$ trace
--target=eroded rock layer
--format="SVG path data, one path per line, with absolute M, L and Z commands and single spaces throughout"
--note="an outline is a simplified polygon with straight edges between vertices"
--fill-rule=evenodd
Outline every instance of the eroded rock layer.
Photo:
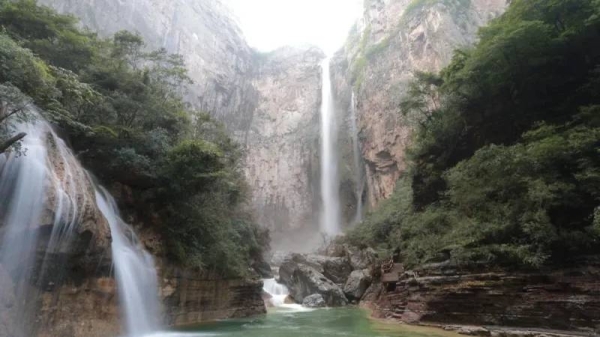
M 461 272 L 455 269 L 435 268 L 418 272 L 406 272 L 396 284 L 373 284 L 362 302 L 374 310 L 374 315 L 381 318 L 393 318 L 410 323 L 433 323 L 441 325 L 498 326 L 543 329 L 554 329 L 597 333 L 600 326 L 600 285 L 597 280 L 600 275 L 600 268 L 596 263 L 584 267 L 532 273 L 482 272 Z M 491 334 L 487 329 L 474 331 L 481 335 Z

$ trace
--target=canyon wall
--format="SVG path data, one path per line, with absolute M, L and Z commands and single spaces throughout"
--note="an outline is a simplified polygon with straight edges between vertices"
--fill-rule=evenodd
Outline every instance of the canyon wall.
M 270 53 L 260 53 L 250 48 L 228 9 L 218 0 L 195 1 L 191 0 L 135 0 L 131 1 L 109 0 L 39 0 L 40 3 L 80 18 L 83 25 L 105 37 L 124 29 L 140 33 L 150 49 L 164 48 L 171 53 L 182 54 L 193 83 L 187 88 L 186 98 L 194 108 L 207 112 L 225 124 L 232 137 L 246 147 L 246 165 L 244 169 L 252 191 L 252 203 L 260 223 L 282 236 L 291 230 L 311 231 L 317 223 L 314 216 L 317 212 L 315 206 L 317 199 L 314 183 L 318 178 L 318 150 L 320 90 L 320 61 L 325 55 L 315 47 L 283 48 Z
M 316 48 L 299 49 L 286 47 L 267 54 L 262 55 L 256 67 L 256 76 L 253 82 L 259 94 L 258 106 L 253 118 L 246 142 L 247 146 L 245 172 L 253 192 L 253 203 L 259 222 L 272 230 L 276 236 L 285 235 L 288 231 L 310 230 L 319 220 L 315 216 L 318 205 L 314 202 L 319 199 L 319 159 L 318 155 L 320 131 L 319 114 L 321 95 L 321 61 L 325 56 L 321 50 Z
M 257 95 L 251 83 L 253 64 L 255 54 L 249 47 L 236 23 L 232 19 L 227 8 L 218 0 L 175 0 L 171 1 L 159 0 L 39 0 L 40 4 L 47 5 L 61 12 L 72 14 L 81 19 L 82 25 L 103 36 L 109 36 L 120 30 L 127 30 L 139 33 L 144 39 L 149 49 L 165 48 L 169 53 L 182 54 L 188 69 L 188 74 L 194 83 L 187 89 L 186 98 L 195 108 L 209 113 L 226 124 L 233 134 L 243 139 L 256 105 Z
M 467 47 L 475 42 L 478 28 L 503 12 L 507 6 L 507 0 L 444 0 L 426 1 L 404 0 L 371 0 L 366 2 L 364 16 L 353 28 L 345 45 L 333 58 L 332 73 L 341 122 L 348 120 L 351 92 L 355 92 L 356 100 L 355 104 L 362 156 L 365 162 L 367 192 L 366 198 L 373 208 L 393 193 L 396 181 L 406 167 L 405 151 L 410 142 L 412 127 L 410 121 L 403 119 L 398 106 L 415 71 L 438 71 L 448 64 L 456 48 Z M 339 143 L 349 143 L 343 132 Z

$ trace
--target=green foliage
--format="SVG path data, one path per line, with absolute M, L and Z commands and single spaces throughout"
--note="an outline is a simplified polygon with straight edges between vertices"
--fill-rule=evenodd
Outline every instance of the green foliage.
M 409 152 L 411 169 L 402 177 L 395 195 L 382 206 L 382 211 L 372 215 L 348 237 L 354 240 L 386 245 L 390 249 L 401 248 L 406 263 L 412 265 L 449 259 L 462 264 L 478 263 L 534 267 L 565 262 L 570 258 L 599 253 L 598 208 L 600 204 L 600 61 L 600 4 L 593 0 L 516 0 L 505 14 L 480 31 L 480 42 L 471 50 L 457 51 L 451 63 L 438 75 L 418 73 L 400 107 L 401 112 L 417 121 L 414 142 Z M 411 195 L 410 207 L 403 201 L 402 195 Z
M 268 246 L 268 234 L 258 229 L 250 214 L 244 211 L 247 198 L 247 188 L 240 169 L 241 150 L 237 144 L 227 136 L 223 127 L 207 115 L 191 111 L 181 98 L 185 84 L 190 83 L 182 57 L 168 54 L 165 50 L 148 51 L 140 35 L 124 31 L 118 32 L 110 39 L 103 39 L 79 29 L 75 18 L 59 14 L 47 7 L 39 6 L 32 0 L 0 1 L 0 84 L 2 107 L 14 107 L 20 101 L 3 89 L 13 87 L 31 98 L 48 120 L 60 126 L 69 137 L 79 158 L 107 185 L 125 185 L 130 188 L 136 204 L 124 205 L 131 218 L 154 228 L 164 237 L 168 256 L 187 266 L 209 270 L 232 276 L 244 275 L 251 262 L 259 258 Z M 0 122 L 0 147 L 11 134 L 9 124 Z

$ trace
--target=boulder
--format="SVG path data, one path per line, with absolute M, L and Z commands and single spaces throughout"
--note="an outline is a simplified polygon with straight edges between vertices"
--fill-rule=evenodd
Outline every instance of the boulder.
M 359 270 L 366 269 L 377 262 L 377 253 L 371 248 L 360 249 L 356 247 L 345 245 L 348 260 L 353 270 Z
M 372 280 L 368 270 L 357 270 L 352 272 L 345 285 L 343 289 L 344 293 L 348 299 L 353 300 L 360 300 L 367 290 L 371 284 Z
M 318 269 L 307 263 L 300 263 L 292 257 L 288 259 L 281 265 L 279 273 L 281 282 L 289 288 L 291 295 L 297 303 L 302 303 L 306 297 L 315 294 L 321 294 L 327 306 L 343 306 L 347 305 L 347 300 L 341 288 L 323 275 Z
M 344 257 L 329 257 L 325 256 L 308 254 L 309 255 L 299 254 L 289 254 L 283 261 L 291 261 L 297 264 L 303 264 L 311 267 L 317 270 L 334 283 L 341 285 L 345 284 L 353 269 L 348 259 Z
M 326 306 L 326 304 L 324 298 L 319 294 L 314 294 L 307 297 L 303 300 L 302 304 L 304 307 L 313 308 L 321 308 Z
M 331 257 L 316 255 L 307 255 L 306 257 L 307 263 L 316 268 L 322 273 L 329 279 L 335 283 L 341 285 L 345 284 L 353 269 L 348 259 L 344 257 Z

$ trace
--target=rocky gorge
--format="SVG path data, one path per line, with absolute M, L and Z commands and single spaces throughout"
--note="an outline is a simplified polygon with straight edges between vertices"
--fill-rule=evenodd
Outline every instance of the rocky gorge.
M 270 233 L 272 251 L 286 251 L 270 262 L 278 270 L 276 279 L 290 291 L 285 304 L 297 303 L 308 308 L 358 306 L 370 309 L 374 317 L 398 322 L 435 326 L 469 335 L 490 336 L 583 334 L 598 335 L 600 323 L 599 265 L 593 260 L 530 270 L 479 266 L 471 268 L 447 259 L 454 244 L 430 260 L 435 261 L 406 270 L 397 247 L 391 262 L 377 245 L 345 243 L 343 235 L 331 243 L 319 227 L 324 206 L 320 190 L 322 126 L 323 61 L 327 56 L 317 46 L 284 47 L 265 53 L 251 49 L 228 8 L 218 0 L 195 1 L 38 0 L 61 12 L 78 16 L 81 25 L 105 37 L 124 29 L 140 33 L 149 49 L 163 49 L 182 56 L 193 83 L 182 88 L 187 105 L 216 119 L 241 148 L 242 187 L 233 179 L 223 184 L 233 199 L 247 191 L 250 196 L 242 211 Z M 0 290 L 0 336 L 101 336 L 121 334 L 124 309 L 115 264 L 116 254 L 125 252 L 112 246 L 121 233 L 142 273 L 150 271 L 158 280 L 144 279 L 158 295 L 156 313 L 164 326 L 183 327 L 216 320 L 250 317 L 267 313 L 262 278 L 272 278 L 269 264 L 254 255 L 238 277 L 199 268 L 208 264 L 202 254 L 218 259 L 261 251 L 238 243 L 256 240 L 256 233 L 233 213 L 241 232 L 221 231 L 220 208 L 207 208 L 210 215 L 197 222 L 210 229 L 194 233 L 220 242 L 226 234 L 236 238 L 223 250 L 205 251 L 189 258 L 196 267 L 174 264 L 167 246 L 187 257 L 185 249 L 158 233 L 160 215 L 141 199 L 155 197 L 144 185 L 139 192 L 119 181 L 105 189 L 81 165 L 67 144 L 48 127 L 31 145 L 35 152 L 42 148 L 44 161 L 36 164 L 47 172 L 37 184 L 51 191 L 32 201 L 31 211 L 42 215 L 15 237 L 39 243 L 22 256 L 1 254 L 0 275 Z M 509 0 L 366 0 L 363 16 L 352 29 L 344 46 L 331 59 L 330 69 L 337 136 L 335 140 L 343 230 L 350 229 L 395 193 L 397 180 L 409 169 L 407 150 L 413 141 L 416 119 L 398 108 L 417 72 L 438 72 L 450 63 L 456 48 L 467 48 L 478 41 L 477 30 L 502 14 L 510 4 Z M 3 165 L 10 162 L 0 152 L 0 179 L 5 174 L 7 183 L 0 182 L 0 196 L 13 195 L 14 185 Z M 0 205 L 0 234 L 6 234 L 9 222 L 8 205 Z M 383 219 L 385 229 L 376 235 L 404 237 L 405 232 L 389 230 L 396 224 Z M 216 157 L 229 159 L 205 141 L 193 145 Z M 19 313 L 27 312 L 36 319 L 30 324 L 16 324 Z M 223 196 L 210 190 L 216 186 L 200 180 L 210 192 L 202 201 Z M 230 172 L 220 169 L 199 176 L 229 177 Z M 100 204 L 110 204 L 119 232 Z M 185 158 L 186 150 L 166 156 L 168 162 Z M 20 275 L 32 281 L 21 285 L 8 275 Z M 149 179 L 154 183 L 172 182 L 157 174 Z M 31 270 L 15 263 L 33 259 Z M 15 295 L 29 293 L 28 300 L 20 304 Z M 23 191 L 42 193 L 25 182 Z M 186 210 L 197 210 L 197 205 L 185 200 Z M 200 248 L 204 242 L 189 240 L 187 244 Z M 90 133 L 114 132 L 101 126 Z M 168 210 L 185 218 L 188 212 Z M 184 231 L 179 233 L 185 240 L 193 236 Z M 169 173 L 184 172 L 184 164 Z M 148 142 L 160 144 L 159 136 Z M 208 155 L 200 163 L 211 162 Z

